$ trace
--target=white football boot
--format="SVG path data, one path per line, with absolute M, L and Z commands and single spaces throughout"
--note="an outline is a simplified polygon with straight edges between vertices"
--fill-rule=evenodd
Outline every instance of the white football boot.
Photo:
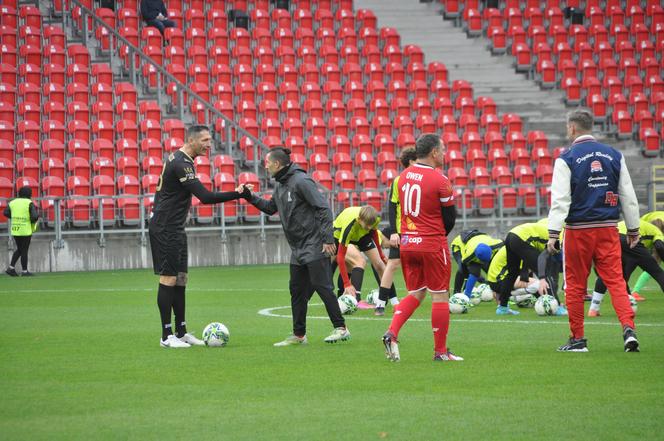
M 203 346 L 205 345 L 204 341 L 197 338 L 192 334 L 187 332 L 184 336 L 179 338 L 180 341 L 187 343 L 192 346 Z
M 160 340 L 160 343 L 161 347 L 168 348 L 187 348 L 191 347 L 191 345 L 177 338 L 175 335 L 172 334 L 168 336 L 166 340 Z
M 343 327 L 339 327 L 334 329 L 332 333 L 324 339 L 324 342 L 329 343 L 335 343 L 341 341 L 345 341 L 350 340 L 351 336 L 347 328 Z

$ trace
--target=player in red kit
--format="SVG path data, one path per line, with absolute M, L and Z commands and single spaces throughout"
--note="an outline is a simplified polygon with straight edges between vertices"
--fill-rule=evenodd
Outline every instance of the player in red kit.
M 447 240 L 447 233 L 454 227 L 456 216 L 453 191 L 448 178 L 435 169 L 443 165 L 444 145 L 439 136 L 434 134 L 424 134 L 416 141 L 416 150 L 417 162 L 403 171 L 399 177 L 399 200 L 402 208 L 401 221 L 400 254 L 408 295 L 396 306 L 391 324 L 383 339 L 387 358 L 393 361 L 399 361 L 400 357 L 397 337 L 401 328 L 424 299 L 428 290 L 432 298 L 432 308 L 431 319 L 434 338 L 434 361 L 459 361 L 464 359 L 453 354 L 447 347 L 446 343 L 449 324 L 449 295 L 448 291 L 451 271 L 451 260 Z

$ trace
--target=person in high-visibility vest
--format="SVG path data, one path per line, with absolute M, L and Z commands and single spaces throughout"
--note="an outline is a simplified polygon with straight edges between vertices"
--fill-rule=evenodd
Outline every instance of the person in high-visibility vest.
M 32 194 L 31 187 L 25 186 L 19 189 L 18 197 L 9 202 L 8 206 L 4 211 L 4 215 L 11 220 L 11 233 L 16 244 L 16 249 L 12 256 L 10 264 L 5 272 L 9 275 L 14 277 L 18 276 L 15 266 L 20 256 L 22 269 L 22 276 L 34 276 L 28 269 L 28 252 L 32 235 L 36 228 L 39 215 L 34 204 L 31 200 Z
M 651 222 L 640 220 L 639 229 L 640 239 L 636 246 L 630 248 L 626 241 L 627 228 L 624 221 L 618 222 L 618 229 L 620 236 L 621 248 L 622 274 L 627 285 L 631 275 L 638 266 L 643 272 L 651 275 L 658 283 L 660 291 L 664 291 L 664 272 L 659 264 L 664 258 L 664 222 L 656 218 Z M 600 317 L 600 306 L 607 288 L 599 276 L 596 281 L 591 303 L 588 313 L 589 317 Z
M 646 299 L 640 294 L 647 283 L 652 279 L 651 275 L 647 271 L 643 271 L 639 277 L 632 291 L 632 295 L 636 301 L 642 301 Z M 655 211 L 644 214 L 641 218 L 642 221 L 648 222 L 652 222 L 656 220 L 664 221 L 664 211 Z
M 336 258 L 333 264 L 333 272 L 338 266 L 343 288 L 342 293 L 354 296 L 358 301 L 358 308 L 370 310 L 371 306 L 361 301 L 361 289 L 364 273 L 364 260 L 356 256 L 348 260 L 348 252 L 350 244 L 356 246 L 358 250 L 366 255 L 375 271 L 376 280 L 379 284 L 384 272 L 387 259 L 384 255 L 382 250 L 378 228 L 381 219 L 373 206 L 365 205 L 366 206 L 349 207 L 343 210 L 335 219 L 333 223 L 334 230 L 333 234 L 337 250 Z M 349 273 L 347 269 L 347 260 L 352 267 Z M 357 254 L 354 249 L 351 253 Z

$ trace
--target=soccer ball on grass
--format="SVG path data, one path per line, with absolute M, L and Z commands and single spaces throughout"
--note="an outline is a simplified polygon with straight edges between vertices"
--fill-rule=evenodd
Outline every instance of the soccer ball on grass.
M 467 313 L 469 308 L 471 307 L 471 303 L 469 298 L 463 293 L 456 293 L 450 297 L 449 302 L 449 307 L 450 313 L 456 314 L 460 314 Z
M 536 313 L 540 316 L 555 315 L 559 305 L 558 301 L 552 296 L 547 294 L 539 297 L 535 303 L 534 308 Z
M 528 294 L 515 295 L 510 298 L 515 302 L 518 307 L 523 308 L 531 308 L 535 305 L 537 298 L 532 294 L 528 293 Z
M 488 284 L 482 283 L 474 286 L 472 295 L 478 294 L 482 302 L 487 302 L 494 300 L 493 292 L 491 288 Z M 471 295 L 471 301 L 472 297 Z
M 217 322 L 212 322 L 205 327 L 203 331 L 203 340 L 207 346 L 212 347 L 220 347 L 224 346 L 228 343 L 230 335 L 229 331 L 227 327 L 221 323 Z
M 340 307 L 342 314 L 353 314 L 357 309 L 358 303 L 355 297 L 351 295 L 345 294 L 338 298 L 339 307 Z

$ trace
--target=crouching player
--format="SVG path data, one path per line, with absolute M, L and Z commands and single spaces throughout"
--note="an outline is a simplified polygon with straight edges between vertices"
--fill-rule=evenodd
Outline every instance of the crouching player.
M 465 246 L 461 248 L 461 254 L 462 266 L 468 271 L 467 280 L 464 289 L 464 294 L 470 298 L 473 289 L 476 283 L 481 280 L 481 273 L 483 269 L 487 273 L 491 261 L 500 248 L 504 246 L 503 241 L 492 237 L 486 234 L 481 233 L 472 236 L 466 241 Z
M 664 272 L 657 261 L 664 259 L 664 222 L 656 220 L 651 223 L 640 220 L 639 230 L 640 240 L 636 246 L 631 249 L 626 239 L 627 229 L 624 221 L 618 223 L 622 256 L 623 277 L 627 285 L 630 277 L 637 266 L 650 275 L 658 282 L 660 288 L 664 293 Z M 598 276 L 592 298 L 592 302 L 588 312 L 588 317 L 595 317 L 600 316 L 600 306 L 607 289 L 603 281 Z
M 645 286 L 650 280 L 652 278 L 649 273 L 644 271 L 639 277 L 632 291 L 632 295 L 636 301 L 642 301 L 646 299 L 640 294 Z M 642 221 L 654 223 L 653 221 L 659 220 L 664 223 L 664 211 L 655 211 L 644 214 L 641 218 Z
M 533 295 L 537 298 L 540 294 L 540 279 L 545 279 L 547 283 L 547 287 L 544 293 L 554 296 L 560 305 L 555 315 L 562 316 L 567 315 L 567 310 L 560 300 L 557 294 L 558 281 L 561 263 L 561 254 L 551 255 L 545 250 L 540 253 L 537 260 L 537 273 L 540 277 L 532 277 L 526 269 L 522 268 L 520 272 L 519 276 L 512 286 L 510 294 L 517 304 L 522 300 Z M 508 272 L 507 265 L 507 248 L 502 246 L 491 261 L 487 275 L 487 282 L 491 288 L 494 294 L 494 298 L 499 299 L 499 296 L 503 289 L 503 284 Z
M 358 250 L 367 256 L 375 272 L 378 284 L 384 272 L 386 259 L 381 248 L 379 234 L 377 227 L 380 221 L 377 211 L 370 205 L 359 207 L 349 207 L 343 210 L 334 221 L 334 239 L 338 249 L 334 266 L 338 266 L 344 289 L 343 294 L 353 295 L 358 301 L 358 306 L 362 309 L 368 309 L 373 307 L 365 302 L 361 302 L 361 287 L 363 282 L 365 261 L 363 257 L 350 248 L 350 244 L 356 246 Z M 347 272 L 347 262 L 351 267 L 351 271 Z

